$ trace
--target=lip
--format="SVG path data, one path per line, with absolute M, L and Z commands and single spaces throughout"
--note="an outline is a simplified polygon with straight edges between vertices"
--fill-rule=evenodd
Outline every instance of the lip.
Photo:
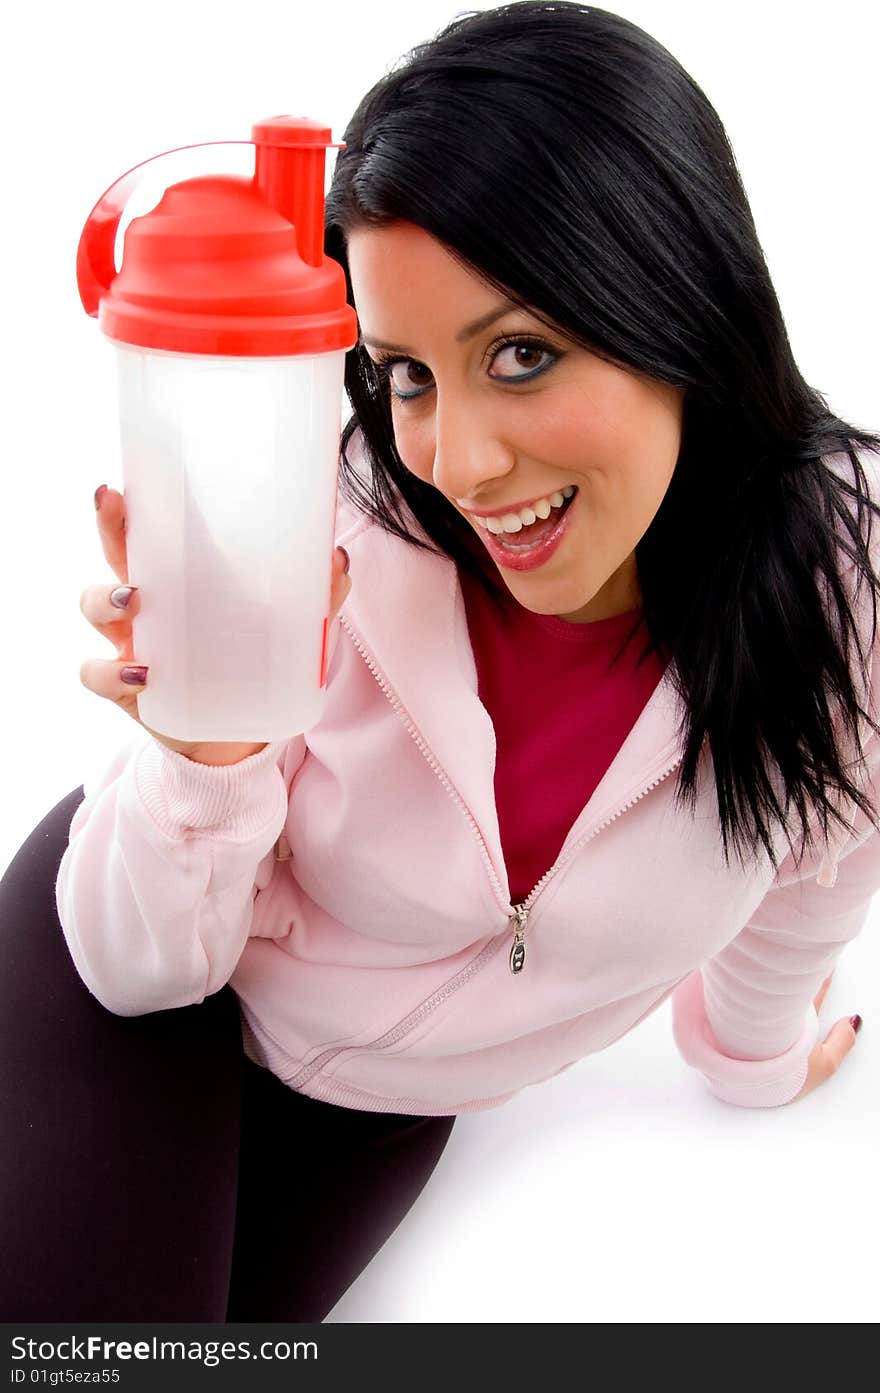
M 497 542 L 495 535 L 480 527 L 476 528 L 489 553 L 500 567 L 518 571 L 531 571 L 548 562 L 560 545 L 568 529 L 571 516 L 577 507 L 582 491 L 578 488 L 553 530 L 530 550 L 518 552 L 510 549 Z
M 514 504 L 498 509 L 489 511 L 470 508 L 464 510 L 476 517 L 500 519 L 510 513 L 516 513 L 526 508 L 533 508 L 534 503 L 544 498 L 549 498 L 556 492 L 562 493 L 563 489 L 570 486 L 566 484 L 543 494 L 535 496 L 529 500 Z

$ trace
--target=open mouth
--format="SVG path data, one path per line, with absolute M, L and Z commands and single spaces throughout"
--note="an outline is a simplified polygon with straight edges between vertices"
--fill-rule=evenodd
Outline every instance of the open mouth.
M 537 517 L 532 523 L 522 525 L 517 531 L 510 533 L 505 531 L 493 532 L 483 525 L 478 523 L 481 532 L 486 536 L 487 540 L 507 550 L 515 551 L 520 550 L 526 551 L 548 537 L 557 527 L 562 516 L 567 512 L 577 495 L 577 486 L 572 486 L 574 490 L 571 495 L 565 498 L 560 506 L 552 507 L 546 519 Z
M 579 497 L 579 489 L 573 485 L 574 491 L 557 507 L 553 507 L 546 519 L 536 519 L 534 523 L 522 526 L 516 533 L 493 534 L 484 527 L 479 527 L 479 534 L 488 552 L 499 566 L 509 570 L 524 572 L 534 570 L 545 565 L 556 553 L 570 529 L 569 519 L 572 515 L 572 508 Z

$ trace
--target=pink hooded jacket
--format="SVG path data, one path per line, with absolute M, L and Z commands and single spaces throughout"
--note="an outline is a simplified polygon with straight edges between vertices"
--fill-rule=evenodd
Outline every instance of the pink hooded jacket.
M 799 1093 L 818 1032 L 812 998 L 846 943 L 861 931 L 880 880 L 880 839 L 860 810 L 844 807 L 853 835 L 837 831 L 796 869 L 781 829 L 774 843 L 782 863 L 776 877 L 769 862 L 723 864 L 712 769 L 701 775 L 696 815 L 673 808 L 674 776 L 682 754 L 679 700 L 665 674 L 566 838 L 554 865 L 518 915 L 511 902 L 493 797 L 491 725 L 480 703 L 455 565 L 389 536 L 339 495 L 335 540 L 349 551 L 355 582 L 334 626 L 324 714 L 314 728 L 231 767 L 213 768 L 188 761 L 141 732 L 85 790 L 58 873 L 55 901 L 69 950 L 83 983 L 110 1012 L 131 1016 L 197 1003 L 230 982 L 240 1001 L 245 1052 L 297 1091 L 347 1107 L 412 1114 L 454 1114 L 494 1107 L 619 1039 L 671 996 L 675 1044 L 719 1099 L 746 1107 L 777 1106 Z M 534 948 L 520 977 L 510 972 L 509 955 L 518 929 Z M 863 734 L 874 799 L 880 741 Z M 859 631 L 870 636 L 870 596 L 862 590 Z M 864 456 L 873 497 L 880 497 L 876 456 Z M 433 641 L 412 643 L 414 613 Z M 869 711 L 877 720 L 877 681 L 872 670 Z M 357 465 L 357 436 L 348 450 Z

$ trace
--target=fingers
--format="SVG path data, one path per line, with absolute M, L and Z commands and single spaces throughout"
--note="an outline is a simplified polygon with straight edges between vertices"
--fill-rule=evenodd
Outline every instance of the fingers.
M 333 620 L 350 592 L 352 585 L 351 577 L 346 572 L 346 557 L 342 548 L 336 547 L 333 552 L 330 609 L 330 619 Z
M 133 649 L 132 620 L 139 610 L 139 593 L 136 588 L 131 590 L 127 607 L 120 607 L 112 602 L 111 595 L 121 599 L 129 588 L 109 585 L 91 585 L 82 592 L 80 599 L 81 612 L 90 624 L 116 647 L 118 658 L 108 660 L 92 658 L 83 661 L 80 670 L 80 680 L 87 689 L 119 705 L 137 720 L 136 695 L 145 685 L 144 681 L 135 684 L 122 680 L 122 669 L 138 664 Z
M 138 588 L 122 585 L 95 584 L 85 588 L 80 597 L 80 609 L 86 619 L 95 626 L 117 625 L 131 629 L 131 620 L 139 612 L 140 600 Z
M 125 536 L 125 508 L 123 495 L 107 487 L 101 498 L 101 505 L 96 514 L 99 534 L 105 558 L 122 584 L 128 584 L 127 550 Z
M 119 657 L 129 660 L 133 660 L 132 620 L 140 610 L 140 594 L 136 587 L 105 585 L 88 586 L 80 595 L 80 608 L 83 615 L 92 626 L 115 646 Z M 124 606 L 117 603 L 125 599 L 128 592 L 128 603 Z
M 123 680 L 122 675 L 124 670 L 132 666 L 123 659 L 116 661 L 91 658 L 84 661 L 80 669 L 80 679 L 84 687 L 97 695 L 114 702 L 137 720 L 137 695 L 144 689 L 145 681 L 130 683 Z
M 856 1040 L 856 1032 L 847 1016 L 836 1022 L 821 1045 L 821 1065 L 824 1076 L 829 1077 L 839 1068 L 845 1058 L 854 1047 Z
M 116 660 L 88 658 L 80 666 L 80 680 L 87 689 L 104 698 L 112 701 L 138 721 L 137 694 L 144 688 L 146 673 L 140 674 L 144 681 L 124 682 L 122 672 L 136 664 L 132 644 L 132 619 L 140 610 L 138 589 L 128 586 L 127 550 L 125 536 L 125 512 L 123 495 L 105 486 L 96 494 L 97 526 L 105 558 L 119 581 L 119 585 L 91 585 L 80 595 L 80 610 L 87 621 L 117 648 Z

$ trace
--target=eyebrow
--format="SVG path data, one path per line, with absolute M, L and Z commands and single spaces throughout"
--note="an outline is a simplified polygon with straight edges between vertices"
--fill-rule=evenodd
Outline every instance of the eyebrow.
M 456 343 L 463 343 L 472 338 L 478 333 L 512 310 L 518 310 L 522 307 L 509 300 L 505 300 L 486 314 L 467 325 L 456 334 Z M 411 356 L 407 350 L 398 345 L 393 344 L 365 335 L 361 335 L 361 342 L 377 348 L 403 353 Z

